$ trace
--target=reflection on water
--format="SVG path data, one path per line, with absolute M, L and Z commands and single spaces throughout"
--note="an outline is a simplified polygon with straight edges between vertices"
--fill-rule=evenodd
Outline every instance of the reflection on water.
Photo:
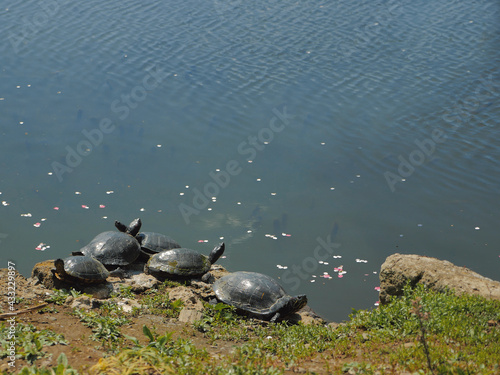
M 286 289 L 307 294 L 311 306 L 328 319 L 344 320 L 353 308 L 370 308 L 377 301 L 378 271 L 385 258 L 395 252 L 422 254 L 446 259 L 497 279 L 499 239 L 496 226 L 499 200 L 499 71 L 498 4 L 488 1 L 439 3 L 399 1 L 319 4 L 313 1 L 288 4 L 277 2 L 158 2 L 146 5 L 130 1 L 40 4 L 30 0 L 1 9 L 1 60 L 0 122 L 1 129 L 0 232 L 1 260 L 13 259 L 26 276 L 36 261 L 64 256 L 88 243 L 99 232 L 113 229 L 113 220 L 143 219 L 144 229 L 175 237 L 183 246 L 201 250 L 223 238 L 227 245 L 226 258 L 219 261 L 231 270 L 258 271 L 281 279 Z M 328 259 L 314 256 L 319 243 L 328 239 L 338 245 Z M 203 193 L 206 202 L 194 202 L 198 191 Z M 179 208 L 190 207 L 189 221 Z M 291 115 L 284 122 L 277 113 Z

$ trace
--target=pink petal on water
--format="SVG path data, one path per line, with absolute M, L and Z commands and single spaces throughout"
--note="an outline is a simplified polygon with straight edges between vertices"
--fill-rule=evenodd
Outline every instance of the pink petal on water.
M 338 274 L 338 278 L 343 278 L 343 274 Z
M 38 228 L 39 226 L 40 228 L 41 224 L 42 223 L 38 222 L 34 224 L 33 225 Z
M 377 291 L 381 291 L 379 290 L 381 289 L 379 285 L 378 287 L 373 288 Z
M 100 203 L 99 208 L 105 208 L 105 205 L 101 204 Z
M 59 210 L 59 207 L 55 206 L 57 207 L 52 208 L 55 210 Z
M 86 205 L 82 205 L 81 207 L 85 209 L 89 209 L 90 208 Z

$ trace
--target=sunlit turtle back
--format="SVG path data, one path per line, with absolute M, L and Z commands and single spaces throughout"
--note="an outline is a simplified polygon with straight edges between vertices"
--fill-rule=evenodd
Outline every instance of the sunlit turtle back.
M 264 320 L 269 320 L 273 322 L 282 319 L 286 316 L 299 310 L 307 304 L 307 298 L 304 294 L 293 297 L 287 294 L 278 282 L 272 278 L 263 274 L 252 272 L 235 272 L 221 278 L 214 283 L 213 288 L 218 300 L 222 302 L 233 306 L 242 312 L 254 317 Z

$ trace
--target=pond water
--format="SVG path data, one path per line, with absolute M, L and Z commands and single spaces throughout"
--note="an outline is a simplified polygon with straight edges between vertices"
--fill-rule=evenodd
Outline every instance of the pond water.
M 352 309 L 373 308 L 377 301 L 378 272 L 386 257 L 396 252 L 421 254 L 448 260 L 492 278 L 499 279 L 500 107 L 500 3 L 493 1 L 308 1 L 151 1 L 144 4 L 129 0 L 72 2 L 23 0 L 4 2 L 0 11 L 0 119 L 0 228 L 1 268 L 10 260 L 27 277 L 35 262 L 65 256 L 89 242 L 98 233 L 114 229 L 114 220 L 128 222 L 140 216 L 144 230 L 168 234 L 183 245 L 207 254 L 219 241 L 226 241 L 226 254 L 219 262 L 230 270 L 257 271 L 279 279 L 290 294 L 307 294 L 310 306 L 328 320 L 344 321 Z

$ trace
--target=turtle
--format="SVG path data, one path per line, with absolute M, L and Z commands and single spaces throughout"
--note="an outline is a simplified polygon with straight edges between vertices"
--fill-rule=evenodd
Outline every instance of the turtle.
M 263 320 L 267 320 L 274 322 L 281 320 L 288 315 L 297 311 L 304 307 L 307 303 L 307 299 L 306 295 L 291 296 L 287 294 L 280 284 L 274 279 L 269 276 L 260 273 L 252 272 L 238 271 L 222 277 L 215 282 L 212 287 L 217 299 L 221 302 L 235 307 L 238 312 Z
M 142 224 L 140 219 L 135 219 L 128 227 L 118 221 L 114 223 L 119 232 L 113 231 L 109 231 L 98 234 L 90 243 L 80 249 L 80 251 L 74 252 L 71 255 L 84 255 L 91 256 L 100 261 L 107 269 L 114 269 L 121 266 L 126 266 L 134 262 L 140 256 L 140 244 L 136 238 Z
M 96 284 L 105 282 L 110 272 L 105 268 L 103 264 L 94 258 L 89 256 L 71 256 L 64 259 L 59 258 L 54 261 L 55 270 L 51 270 L 58 279 L 72 283 Z
M 213 249 L 208 257 L 194 250 L 185 248 L 177 248 L 168 250 L 164 250 L 151 256 L 144 268 L 144 273 L 152 275 L 159 279 L 174 278 L 196 278 L 201 276 L 203 281 L 208 281 L 211 276 L 209 272 L 211 265 L 217 261 L 223 253 L 226 245 L 222 242 Z
M 176 241 L 169 237 L 165 235 L 157 233 L 151 232 L 140 232 L 136 237 L 140 244 L 141 248 L 141 252 L 148 258 L 153 255 L 164 250 L 168 250 L 182 247 Z

